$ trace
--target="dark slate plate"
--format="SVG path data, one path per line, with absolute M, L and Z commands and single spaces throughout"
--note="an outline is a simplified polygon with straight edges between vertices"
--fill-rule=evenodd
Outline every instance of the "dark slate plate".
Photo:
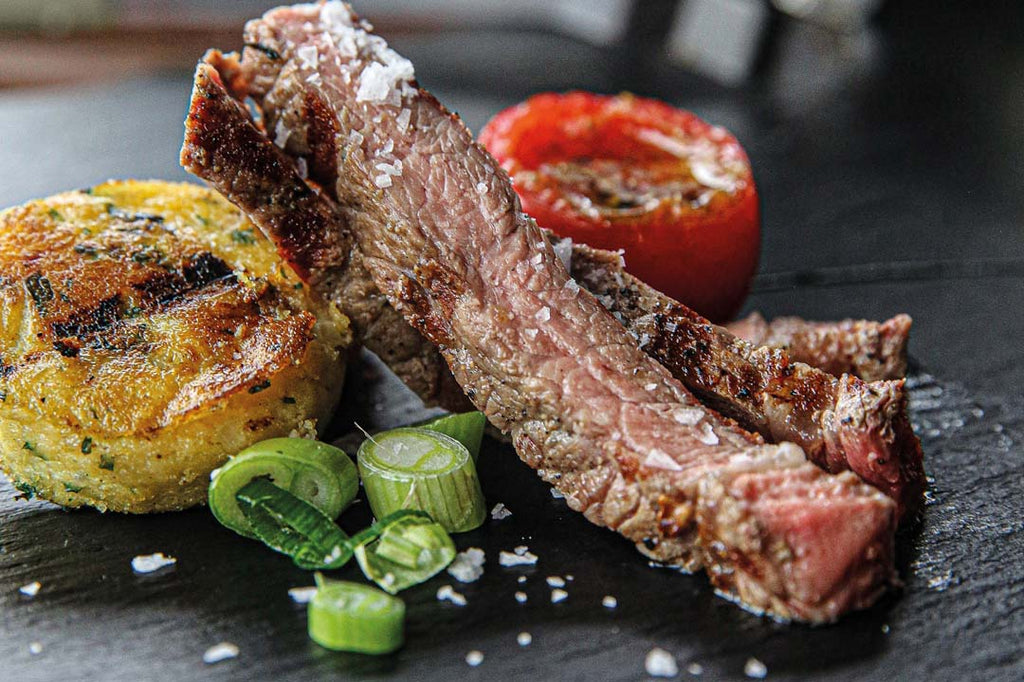
M 402 594 L 408 606 L 407 646 L 395 655 L 378 658 L 327 652 L 306 639 L 304 607 L 291 603 L 286 589 L 311 584 L 311 576 L 283 558 L 218 526 L 206 509 L 143 517 L 61 510 L 44 502 L 17 500 L 9 485 L 0 486 L 0 658 L 4 680 L 312 679 L 322 677 L 395 677 L 405 679 L 644 679 L 644 656 L 655 645 L 675 654 L 684 680 L 690 663 L 702 666 L 702 680 L 743 679 L 745 663 L 753 656 L 767 665 L 769 679 L 987 679 L 1020 679 L 1024 673 L 1020 635 L 1024 628 L 1024 548 L 1020 502 L 1024 488 L 1019 450 L 1024 435 L 1023 402 L 1002 403 L 917 371 L 910 380 L 915 424 L 923 440 L 931 482 L 924 520 L 898 540 L 905 589 L 865 612 L 850 615 L 834 626 L 815 628 L 778 624 L 751 615 L 713 594 L 704 578 L 653 567 L 618 535 L 593 526 L 568 509 L 503 443 L 487 439 L 479 465 L 489 505 L 503 501 L 514 515 L 455 538 L 460 549 L 477 545 L 487 552 L 486 572 L 478 582 L 462 586 L 444 574 Z M 368 430 L 411 422 L 426 415 L 416 398 L 369 356 L 351 370 L 344 402 L 356 408 L 338 419 L 344 431 L 355 421 Z M 178 557 L 176 570 L 146 577 L 134 576 L 129 563 L 134 556 L 159 551 Z M 541 558 L 534 568 L 501 568 L 497 553 L 524 543 Z M 239 645 L 238 658 L 205 666 L 202 652 L 223 640 Z M 545 577 L 573 575 L 567 601 L 552 605 Z M 436 589 L 451 583 L 469 599 L 465 608 L 436 601 Z M 367 522 L 367 505 L 359 503 L 342 518 L 350 531 Z M 485 653 L 483 664 L 472 669 L 463 660 L 471 649 Z M 24 597 L 17 588 L 34 580 L 42 583 L 37 597 Z M 521 648 L 515 640 L 519 632 L 532 633 L 532 644 Z M 338 577 L 360 579 L 357 566 L 338 571 Z M 602 607 L 605 594 L 617 597 L 617 609 Z M 517 589 L 528 593 L 525 605 L 514 600 Z

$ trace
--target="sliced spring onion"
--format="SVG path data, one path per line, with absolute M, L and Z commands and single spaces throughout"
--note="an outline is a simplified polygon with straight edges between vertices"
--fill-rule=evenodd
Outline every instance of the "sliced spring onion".
M 274 484 L 268 478 L 262 477 L 249 482 L 237 492 L 238 505 L 251 529 L 259 539 L 273 549 L 291 557 L 298 566 L 306 569 L 329 568 L 340 568 L 352 557 L 353 551 L 347 535 L 329 518 L 318 509 Z
M 278 438 L 259 442 L 242 451 L 213 473 L 208 498 L 211 510 L 220 523 L 247 537 L 256 537 L 249 522 L 236 501 L 236 493 L 253 479 L 266 476 L 278 487 L 313 505 L 333 520 L 352 502 L 358 491 L 358 474 L 352 461 L 342 450 L 321 442 L 298 438 Z
M 486 423 L 486 418 L 482 412 L 474 411 L 465 413 L 445 415 L 419 425 L 420 427 L 435 431 L 452 437 L 461 442 L 467 449 L 475 462 L 478 457 Z
M 421 516 L 405 516 L 386 525 L 377 540 L 355 547 L 355 555 L 365 575 L 392 594 L 425 581 L 448 566 L 455 557 L 456 551 L 451 538 L 441 525 Z
M 404 626 L 405 606 L 402 600 L 367 585 L 343 581 L 329 581 L 316 574 L 317 592 L 308 605 L 308 634 L 318 644 L 329 649 L 371 654 L 384 654 L 392 652 L 401 647 L 404 641 Z
M 364 441 L 358 451 L 358 465 L 368 500 L 376 516 L 382 518 L 399 509 L 417 509 L 427 512 L 431 518 L 450 532 L 464 532 L 478 527 L 483 523 L 487 512 L 474 463 L 465 445 L 450 436 L 423 428 L 400 428 L 378 434 Z

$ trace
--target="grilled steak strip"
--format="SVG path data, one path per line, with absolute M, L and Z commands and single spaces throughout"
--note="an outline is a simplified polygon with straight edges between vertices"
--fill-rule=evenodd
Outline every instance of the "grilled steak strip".
M 925 484 L 921 447 L 909 421 L 904 380 L 868 383 L 848 374 L 837 377 L 791 359 L 783 349 L 753 346 L 627 273 L 618 254 L 582 246 L 574 249 L 570 270 L 577 280 L 609 307 L 639 341 L 640 347 L 657 359 L 706 404 L 773 442 L 791 441 L 801 446 L 810 460 L 832 473 L 848 469 L 893 498 L 902 517 L 919 508 Z
M 536 226 L 522 214 L 508 179 L 458 120 L 411 83 L 411 67 L 355 21 L 341 3 L 280 8 L 247 26 L 247 41 L 270 49 L 245 51 L 244 77 L 273 127 L 316 124 L 289 107 L 313 94 L 326 102 L 341 141 L 334 196 L 348 217 L 368 270 L 392 303 L 439 348 L 468 395 L 496 425 L 510 432 L 520 456 L 566 494 L 570 504 L 596 523 L 616 529 L 654 557 L 690 568 L 704 565 L 716 586 L 755 609 L 812 621 L 832 620 L 845 610 L 870 604 L 892 579 L 893 502 L 847 473 L 831 476 L 808 464 L 798 446 L 769 446 L 702 406 L 660 365 L 640 351 L 628 333 L 589 294 L 578 289 Z M 213 176 L 226 171 L 215 166 L 195 171 Z M 326 179 L 310 164 L 310 175 L 321 184 Z M 296 134 L 309 141 L 308 127 Z
M 884 322 L 848 319 L 835 322 L 813 322 L 794 317 L 781 317 L 768 322 L 758 313 L 753 313 L 746 318 L 727 325 L 727 329 L 735 335 L 757 346 L 766 346 L 785 350 L 793 361 L 806 363 L 836 376 L 849 373 L 866 381 L 897 379 L 905 376 L 907 368 L 907 344 L 912 321 L 908 315 L 898 315 Z
M 897 501 L 899 511 L 915 508 L 924 490 L 920 448 L 905 414 L 906 399 L 901 384 L 869 385 L 849 377 L 837 380 L 809 367 L 789 362 L 784 351 L 758 351 L 624 272 L 619 255 L 575 244 L 571 257 L 572 275 L 602 300 L 641 342 L 641 347 L 663 364 L 704 402 L 774 442 L 791 441 L 800 445 L 814 463 L 832 472 L 850 469 Z M 405 382 L 426 398 L 457 409 L 467 402 L 434 347 L 388 306 L 373 284 L 353 243 L 341 212 L 296 177 L 289 188 L 281 169 L 292 165 L 266 137 L 250 123 L 238 102 L 209 95 L 218 70 L 234 83 L 239 81 L 237 61 L 211 51 L 197 73 L 195 120 L 183 165 L 200 168 L 212 162 L 200 156 L 223 150 L 217 164 L 240 170 L 231 183 L 249 190 L 233 191 L 231 186 L 217 185 L 270 234 L 280 233 L 282 254 L 316 276 L 312 283 L 328 293 L 353 320 L 358 334 Z M 332 224 L 338 226 L 344 248 L 313 250 L 311 255 L 293 247 L 292 225 L 309 225 L 312 243 Z M 226 127 L 219 120 L 234 116 L 244 123 Z M 228 112 L 210 117 L 205 108 L 226 107 Z M 246 178 L 262 169 L 272 169 L 250 183 Z M 204 117 L 219 121 L 208 129 L 201 127 Z M 563 249 L 567 246 L 548 233 L 548 239 Z
M 197 69 L 191 110 L 187 124 L 189 137 L 180 160 L 186 168 L 209 168 L 202 174 L 267 233 L 273 235 L 280 252 L 314 290 L 335 303 L 351 321 L 355 341 L 366 346 L 398 374 L 408 386 L 430 404 L 440 404 L 455 410 L 472 407 L 433 345 L 405 321 L 379 291 L 364 266 L 345 219 L 337 207 L 297 177 L 293 160 L 287 157 L 250 121 L 246 110 L 234 99 L 224 96 L 225 88 L 238 80 L 239 65 L 234 58 L 211 49 Z

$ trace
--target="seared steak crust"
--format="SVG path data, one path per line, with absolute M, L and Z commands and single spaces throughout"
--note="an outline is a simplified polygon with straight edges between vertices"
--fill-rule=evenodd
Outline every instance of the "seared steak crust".
M 907 368 L 907 344 L 912 321 L 908 315 L 900 314 L 884 322 L 848 319 L 835 322 L 814 322 L 795 317 L 780 317 L 768 322 L 758 313 L 753 313 L 746 318 L 727 325 L 729 332 L 757 346 L 766 346 L 785 350 L 793 361 L 806 363 L 836 376 L 849 373 L 866 381 L 897 379 L 905 376 Z
M 849 469 L 896 500 L 901 517 L 918 509 L 926 485 L 921 447 L 909 421 L 904 380 L 868 383 L 848 374 L 837 377 L 792 359 L 784 349 L 753 346 L 626 273 L 618 254 L 578 245 L 573 251 L 571 273 L 613 311 L 638 340 L 640 347 L 657 359 L 705 403 L 773 442 L 789 441 L 801 445 L 809 459 L 831 473 Z
M 281 254 L 314 290 L 337 305 L 350 320 L 355 341 L 373 351 L 428 403 L 437 403 L 456 410 L 469 404 L 434 346 L 404 320 L 379 291 L 367 271 L 340 209 L 299 178 L 294 163 L 252 123 L 244 106 L 224 92 L 240 84 L 238 60 L 211 49 L 197 69 L 192 104 L 187 123 L 187 138 L 180 157 L 183 167 L 203 170 L 197 173 L 238 206 L 273 239 Z
M 895 521 L 893 502 L 848 473 L 832 476 L 811 465 L 795 444 L 770 445 L 701 405 L 669 372 L 639 349 L 633 338 L 595 299 L 572 280 L 537 226 L 522 213 L 507 176 L 459 121 L 411 81 L 411 68 L 338 3 L 276 9 L 246 27 L 246 43 L 262 47 L 246 50 L 239 79 L 262 108 L 268 127 L 290 152 L 315 159 L 327 155 L 308 130 L 322 124 L 303 113 L 303 103 L 318 97 L 332 114 L 337 171 L 328 173 L 309 163 L 310 178 L 322 184 L 347 219 L 367 270 L 394 306 L 439 349 L 468 397 L 501 429 L 511 434 L 520 457 L 566 494 L 568 503 L 594 522 L 617 530 L 650 555 L 692 569 L 705 566 L 715 585 L 752 608 L 781 617 L 827 622 L 848 609 L 869 606 L 893 579 L 892 546 Z M 184 159 L 197 140 L 191 135 L 202 127 L 189 117 Z M 217 177 L 218 170 L 192 162 L 188 168 L 205 177 Z M 858 524 L 845 523 L 851 512 L 859 513 Z

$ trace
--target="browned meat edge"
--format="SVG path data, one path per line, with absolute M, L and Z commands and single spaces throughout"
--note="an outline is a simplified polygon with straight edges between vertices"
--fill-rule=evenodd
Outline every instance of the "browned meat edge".
M 250 94 L 261 104 L 269 124 L 290 118 L 308 142 L 318 121 L 289 107 L 299 101 L 320 98 L 344 144 L 336 153 L 339 172 L 321 174 L 311 162 L 310 176 L 327 186 L 336 177 L 333 195 L 351 225 L 369 273 L 395 306 L 439 348 L 465 391 L 496 425 L 511 432 L 521 457 L 565 493 L 570 504 L 596 523 L 616 529 L 653 556 L 691 568 L 704 565 L 716 586 L 752 608 L 819 622 L 871 603 L 892 579 L 893 503 L 847 473 L 833 477 L 808 464 L 797 446 L 767 446 L 701 405 L 661 366 L 651 360 L 591 295 L 578 290 L 534 224 L 523 216 L 507 178 L 459 121 L 427 94 L 411 86 L 398 103 L 412 114 L 405 127 L 396 108 L 355 99 L 354 85 L 372 63 L 366 50 L 346 64 L 334 58 L 325 30 L 368 38 L 362 25 L 339 24 L 336 4 L 327 23 L 316 6 L 283 7 L 248 25 L 246 39 L 262 48 L 247 50 L 241 69 Z M 207 139 L 215 129 L 249 125 L 243 109 L 229 98 L 208 67 L 201 64 L 186 131 L 183 164 L 232 196 L 234 171 L 220 162 L 218 146 Z M 383 158 L 387 164 L 402 159 L 405 168 L 388 191 L 378 185 L 375 164 Z M 326 60 L 311 74 L 295 58 L 299 47 L 323 49 Z M 258 151 L 286 166 L 286 156 L 264 140 Z M 310 159 L 330 156 L 310 146 Z M 280 246 L 287 242 L 265 221 Z
M 753 313 L 746 318 L 727 325 L 728 330 L 735 335 L 757 346 L 766 346 L 786 350 L 791 360 L 811 365 L 836 376 L 849 373 L 866 381 L 897 379 L 905 376 L 907 368 L 907 348 L 912 319 L 907 315 L 901 314 L 883 322 L 849 319 L 833 322 L 814 322 L 795 317 L 780 317 L 768 322 L 758 313 Z
M 277 246 L 312 289 L 334 302 L 351 321 L 355 340 L 379 356 L 409 387 L 426 400 L 457 410 L 472 407 L 434 346 L 404 320 L 379 291 L 364 266 L 351 234 L 345 228 L 345 217 L 331 202 L 325 201 L 320 189 L 295 180 L 294 162 L 274 154 L 262 153 L 269 141 L 254 125 L 207 125 L 223 113 L 209 110 L 223 105 L 222 88 L 239 79 L 237 60 L 210 50 L 205 60 L 215 68 L 203 70 L 198 82 L 206 83 L 194 97 L 187 124 L 195 133 L 192 138 L 203 142 L 189 147 L 189 157 L 181 159 L 184 166 L 213 166 L 210 172 L 228 177 L 224 184 L 216 186 L 266 232 L 274 235 Z
M 639 340 L 640 347 L 660 361 L 706 404 L 775 442 L 791 441 L 801 446 L 810 460 L 832 473 L 849 469 L 896 500 L 901 516 L 909 516 L 919 508 L 925 485 L 922 451 L 907 414 L 907 397 L 903 380 L 868 383 L 850 375 L 834 376 L 791 359 L 783 349 L 753 346 L 626 273 L 619 254 L 580 246 L 574 250 L 570 269 L 579 282 L 606 304 Z

